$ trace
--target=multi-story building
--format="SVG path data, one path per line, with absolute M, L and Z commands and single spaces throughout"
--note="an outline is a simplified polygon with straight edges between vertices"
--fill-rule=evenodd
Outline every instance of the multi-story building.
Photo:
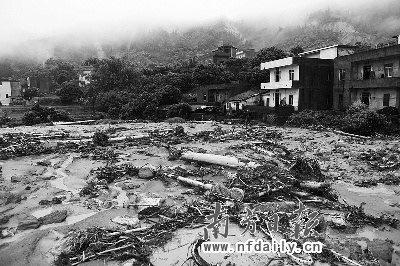
M 201 55 L 196 56 L 192 61 L 203 64 L 212 64 L 210 63 L 219 64 L 225 62 L 232 58 L 235 58 L 237 49 L 233 46 L 232 45 L 222 44 L 217 48 L 208 53 Z
M 376 49 L 369 50 L 337 58 L 334 61 L 334 85 L 333 90 L 334 100 L 333 105 L 334 109 L 344 109 L 356 101 L 360 101 L 368 105 L 370 109 L 380 109 L 389 106 L 400 108 L 400 41 L 398 37 L 396 43 L 387 45 L 381 45 Z
M 6 79 L 0 79 L 0 101 L 1 105 L 10 105 L 11 102 L 15 99 L 21 96 L 21 88 L 20 83 L 18 80 Z
M 276 107 L 282 105 L 292 105 L 296 111 L 307 109 L 331 109 L 333 100 L 333 59 L 339 56 L 353 53 L 355 48 L 351 46 L 336 45 L 326 47 L 301 53 L 298 57 L 290 57 L 263 63 L 261 63 L 261 69 L 268 69 L 270 74 L 266 82 L 261 83 L 261 89 L 266 92 L 262 95 L 264 106 L 269 107 Z

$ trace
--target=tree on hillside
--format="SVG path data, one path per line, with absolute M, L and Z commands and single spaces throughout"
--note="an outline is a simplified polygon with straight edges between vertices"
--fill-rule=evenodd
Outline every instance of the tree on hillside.
M 136 86 L 140 85 L 141 79 L 141 75 L 139 71 L 135 68 L 133 64 L 124 59 L 111 57 L 105 59 L 99 60 L 97 64 L 94 65 L 94 68 L 91 74 L 91 83 L 95 90 L 99 92 L 105 92 L 116 89 L 122 90 L 126 90 Z
M 258 52 L 257 53 L 255 58 L 253 58 L 252 66 L 255 67 L 260 66 L 261 63 L 271 61 L 276 60 L 287 57 L 288 55 L 286 52 L 280 49 L 273 46 L 272 47 L 264 48 L 263 48 Z
M 290 49 L 290 51 L 289 51 L 291 56 L 298 56 L 298 54 L 304 52 L 304 49 L 300 46 L 298 45 Z
M 76 101 L 81 98 L 83 97 L 83 92 L 75 81 L 66 81 L 68 82 L 64 82 L 61 86 L 61 88 L 57 93 L 60 98 L 61 102 L 65 104 L 69 104 Z

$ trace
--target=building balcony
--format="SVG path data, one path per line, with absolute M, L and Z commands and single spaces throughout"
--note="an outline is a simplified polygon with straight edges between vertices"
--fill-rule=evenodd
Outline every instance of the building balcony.
M 289 80 L 287 81 L 277 82 L 261 83 L 261 89 L 271 90 L 272 89 L 280 89 L 295 88 L 299 88 L 300 84 L 300 81 L 298 80 Z
M 375 88 L 394 87 L 400 87 L 400 77 L 392 77 L 388 78 L 380 78 L 376 79 L 360 80 L 353 80 L 350 82 L 350 86 L 354 88 Z

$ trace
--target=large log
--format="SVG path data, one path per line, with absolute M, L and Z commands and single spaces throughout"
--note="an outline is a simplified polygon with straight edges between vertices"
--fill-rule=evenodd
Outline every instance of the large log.
M 342 131 L 336 130 L 333 131 L 333 132 L 338 134 L 350 137 L 358 138 L 368 140 L 371 138 L 369 137 L 364 136 L 353 134 L 347 133 Z
M 201 153 L 189 152 L 184 152 L 186 153 L 182 153 L 181 159 L 183 160 L 196 162 L 200 162 L 219 165 L 233 168 L 244 167 L 255 167 L 260 166 L 259 164 L 254 162 L 250 162 L 246 163 L 242 161 L 235 157 L 219 155 Z

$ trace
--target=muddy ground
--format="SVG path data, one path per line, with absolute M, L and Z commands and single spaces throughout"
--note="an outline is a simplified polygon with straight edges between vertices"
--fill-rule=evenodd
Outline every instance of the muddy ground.
M 111 219 L 121 216 L 138 217 L 138 209 L 131 206 L 140 197 L 161 198 L 164 206 L 181 206 L 203 198 L 202 193 L 193 193 L 192 188 L 175 180 L 167 182 L 154 176 L 124 176 L 109 184 L 109 189 L 101 192 L 97 197 L 80 196 L 79 192 L 93 175 L 92 170 L 106 165 L 107 161 L 103 156 L 93 156 L 95 149 L 85 153 L 84 143 L 68 146 L 69 141 L 87 139 L 89 143 L 97 130 L 107 131 L 110 138 L 129 137 L 129 141 L 118 141 L 100 149 L 100 153 L 113 152 L 116 156 L 115 165 L 129 163 L 138 168 L 159 171 L 179 167 L 187 171 L 204 171 L 202 177 L 192 176 L 201 182 L 222 183 L 238 170 L 226 167 L 187 162 L 181 159 L 169 160 L 169 148 L 220 155 L 234 156 L 243 161 L 250 161 L 262 164 L 269 161 L 274 161 L 286 168 L 290 168 L 291 159 L 298 157 L 309 157 L 316 158 L 326 179 L 339 196 L 338 202 L 356 206 L 362 205 L 366 214 L 376 217 L 383 215 L 400 220 L 400 185 L 381 182 L 368 187 L 368 182 L 384 180 L 389 176 L 397 179 L 400 175 L 398 167 L 378 168 L 362 156 L 377 151 L 399 151 L 400 141 L 396 139 L 373 138 L 363 139 L 344 136 L 328 130 L 316 131 L 307 129 L 241 125 L 210 122 L 188 122 L 179 124 L 159 123 L 130 123 L 83 125 L 60 125 L 8 128 L 0 128 L 0 135 L 22 133 L 40 140 L 36 145 L 53 148 L 49 152 L 26 156 L 16 156 L 0 160 L 1 174 L 0 222 L 4 238 L 0 239 L 0 265 L 52 265 L 58 253 L 56 247 L 70 230 L 82 230 L 96 226 L 107 228 L 121 228 Z M 326 237 L 338 245 L 337 251 L 345 256 L 354 258 L 354 248 L 363 252 L 368 249 L 380 265 L 400 265 L 400 231 L 384 223 L 377 225 L 358 225 L 340 229 L 328 226 L 325 231 Z M 188 248 L 203 231 L 203 227 L 177 229 L 168 243 L 154 249 L 150 258 L 152 265 L 184 265 L 189 255 Z M 284 256 L 276 261 L 269 261 L 278 254 L 236 254 L 205 257 L 210 263 L 224 265 L 267 265 L 298 265 L 292 260 Z M 253 138 L 247 138 L 246 134 L 250 129 L 266 133 L 272 145 L 268 152 L 263 152 L 250 145 L 259 143 Z M 244 230 L 231 221 L 228 241 L 233 243 L 251 238 L 264 238 L 258 231 L 255 237 L 241 234 Z M 25 227 L 20 225 L 31 216 L 39 219 L 56 212 L 66 214 L 66 218 L 44 224 L 31 223 Z M 132 260 L 116 261 L 104 259 L 85 262 L 79 265 L 132 265 Z M 172 142 L 167 137 L 174 135 L 176 126 L 183 126 L 185 136 L 192 136 L 200 132 L 217 132 L 208 138 L 175 136 Z M 337 211 L 319 208 L 326 221 Z M 50 200 L 54 198 L 62 199 L 60 204 L 38 204 L 43 200 Z M 151 226 L 151 221 L 142 219 L 140 226 Z M 166 138 L 152 139 L 154 132 Z M 316 265 L 330 265 L 329 262 L 316 261 Z M 360 181 L 368 179 L 367 185 L 360 186 Z M 336 261 L 335 265 L 346 265 L 345 261 Z M 368 259 L 362 259 L 359 264 L 367 265 Z M 229 138 L 229 134 L 235 134 L 242 137 Z M 285 155 L 285 151 L 291 152 L 290 156 Z

